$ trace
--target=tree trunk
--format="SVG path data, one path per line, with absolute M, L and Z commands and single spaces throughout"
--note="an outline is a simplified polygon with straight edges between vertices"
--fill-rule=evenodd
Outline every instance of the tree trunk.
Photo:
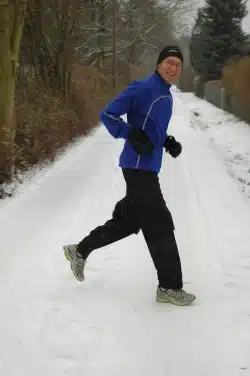
M 105 40 L 104 36 L 105 32 L 105 18 L 106 20 L 105 11 L 105 0 L 99 0 L 98 3 L 99 26 L 98 45 L 99 50 L 98 63 L 98 67 L 101 68 L 103 67 L 103 62 L 105 58 L 104 48 Z
M 112 48 L 113 52 L 112 63 L 112 72 L 113 88 L 116 88 L 117 84 L 117 58 L 116 53 L 117 55 L 116 46 L 116 20 L 117 4 L 117 0 L 112 0 L 112 26 L 113 24 L 112 31 Z
M 26 0 L 18 0 L 18 5 L 12 0 L 0 0 L 0 44 L 1 48 L 0 61 L 0 185 L 11 178 L 13 163 L 13 150 L 15 134 L 15 123 L 13 117 L 15 84 L 20 42 L 25 14 L 26 4 Z

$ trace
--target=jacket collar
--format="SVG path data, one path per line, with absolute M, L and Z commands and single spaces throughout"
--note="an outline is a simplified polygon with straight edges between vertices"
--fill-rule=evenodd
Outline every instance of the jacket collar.
M 162 89 L 165 92 L 169 92 L 172 85 L 165 82 L 163 78 L 161 76 L 158 71 L 155 71 L 152 75 L 153 78 L 158 84 Z

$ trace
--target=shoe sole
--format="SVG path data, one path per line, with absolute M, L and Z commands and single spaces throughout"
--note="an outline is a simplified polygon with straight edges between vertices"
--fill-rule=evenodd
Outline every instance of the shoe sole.
M 67 246 L 63 246 L 64 254 L 66 259 L 70 262 L 71 268 L 72 271 L 75 277 L 79 282 L 83 282 L 85 279 L 85 277 L 81 278 L 80 278 L 76 275 L 73 267 L 72 266 L 72 261 L 73 261 L 69 253 L 68 248 Z
M 68 252 L 68 249 L 65 245 L 63 248 L 65 257 L 70 263 L 71 259 L 70 256 Z
M 178 306 L 187 306 L 192 304 L 196 298 L 194 296 L 193 300 L 192 300 L 188 302 L 176 302 L 169 300 L 171 299 L 160 298 L 156 297 L 156 301 L 160 303 L 168 303 Z

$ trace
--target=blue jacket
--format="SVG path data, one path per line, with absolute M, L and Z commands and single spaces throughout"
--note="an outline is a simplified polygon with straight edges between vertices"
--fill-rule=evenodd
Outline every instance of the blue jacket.
M 167 130 L 172 113 L 173 99 L 170 90 L 171 85 L 165 83 L 159 74 L 155 73 L 144 79 L 135 81 L 131 84 L 117 97 L 112 101 L 100 115 L 100 119 L 111 135 L 115 138 L 121 138 L 126 140 L 119 161 L 119 166 L 123 168 L 131 168 L 143 170 L 150 170 L 159 172 L 162 164 L 163 147 L 166 137 Z M 139 128 L 145 130 L 154 145 L 154 152 L 150 155 L 138 155 L 127 139 L 130 131 L 131 127 Z M 127 113 L 127 123 L 120 117 Z

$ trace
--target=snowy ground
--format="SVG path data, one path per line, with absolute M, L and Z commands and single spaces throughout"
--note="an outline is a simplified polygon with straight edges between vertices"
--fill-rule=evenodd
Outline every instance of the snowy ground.
M 0 344 L 0 376 L 42 376 L 46 375 L 93 376 L 227 376 L 250 375 L 250 230 L 250 203 L 248 186 L 239 177 L 249 182 L 250 129 L 230 116 L 191 95 L 174 92 L 176 104 L 170 132 L 183 142 L 183 154 L 176 161 L 165 155 L 160 179 L 165 198 L 175 220 L 177 238 L 183 263 L 185 289 L 198 295 L 195 304 L 189 307 L 177 307 L 157 304 L 154 299 L 157 281 L 155 272 L 142 236 L 134 236 L 93 253 L 86 266 L 86 281 L 83 285 L 74 280 L 62 252 L 62 244 L 78 241 L 94 227 L 110 218 L 114 203 L 124 195 L 125 187 L 116 162 L 123 143 L 112 139 L 103 128 L 97 129 L 91 136 L 72 147 L 51 167 L 47 167 L 19 190 L 14 198 L 8 198 L 0 203 L 0 293 L 1 297 Z
M 250 125 L 242 121 L 238 120 L 232 115 L 220 110 L 204 101 L 199 99 L 192 94 L 185 94 L 186 107 L 190 109 L 193 117 L 192 122 L 193 127 L 199 127 L 207 133 L 215 151 L 216 151 L 225 162 L 230 175 L 234 178 L 239 181 L 241 190 L 250 198 Z

